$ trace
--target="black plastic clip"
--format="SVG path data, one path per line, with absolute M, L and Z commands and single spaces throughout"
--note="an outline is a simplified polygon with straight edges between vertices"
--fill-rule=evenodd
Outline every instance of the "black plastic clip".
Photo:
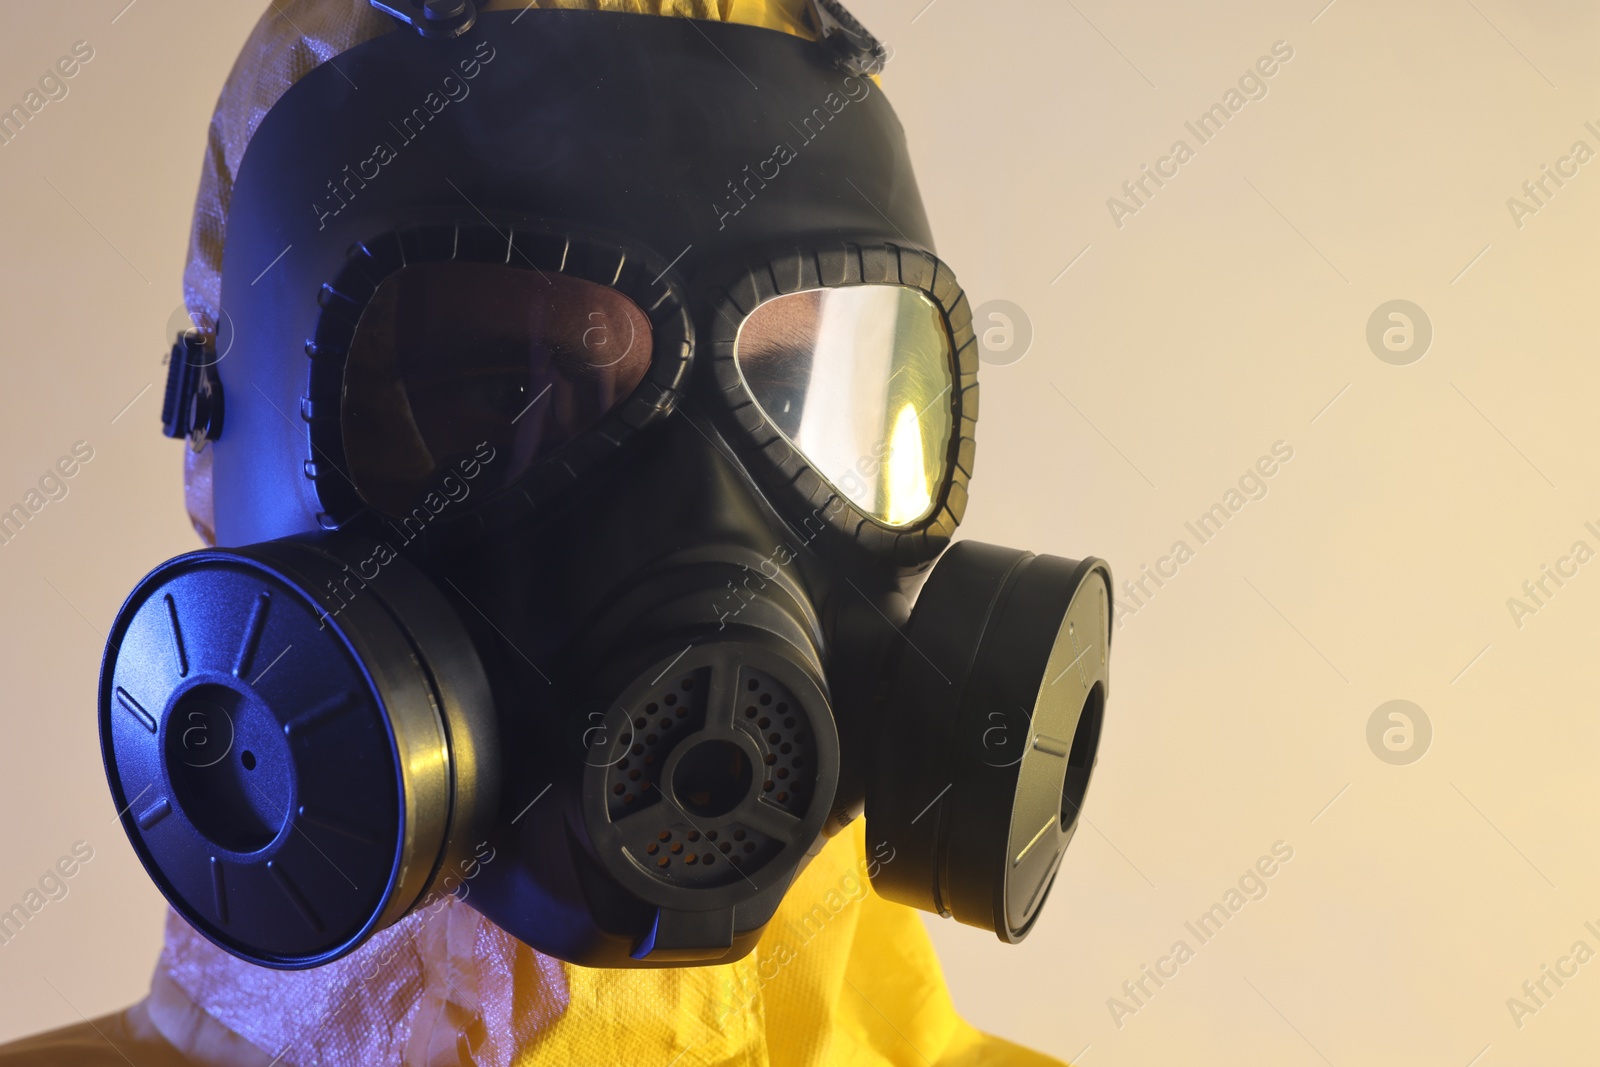
M 885 46 L 856 19 L 839 0 L 810 0 L 810 8 L 821 42 L 833 53 L 836 66 L 856 76 L 875 76 L 882 73 L 888 60 L 888 52 Z
M 208 440 L 215 440 L 220 436 L 224 411 L 222 387 L 216 368 L 217 357 L 211 335 L 199 329 L 189 329 L 178 335 L 169 358 L 166 388 L 162 411 L 163 433 L 172 438 L 188 438 L 191 450 L 198 453 Z
M 451 39 L 466 33 L 476 23 L 477 11 L 473 0 L 368 0 L 372 7 L 411 27 L 424 37 L 431 39 Z

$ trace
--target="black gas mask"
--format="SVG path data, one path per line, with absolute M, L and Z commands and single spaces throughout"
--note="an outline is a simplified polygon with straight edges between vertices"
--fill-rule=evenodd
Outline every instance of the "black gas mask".
M 973 470 L 979 363 L 970 309 L 949 267 L 936 257 L 899 124 L 872 77 L 882 51 L 832 4 L 820 4 L 822 43 L 746 26 L 593 12 L 474 12 L 461 3 L 348 51 L 303 77 L 261 121 L 232 189 L 217 332 L 186 334 L 174 350 L 164 416 L 167 432 L 213 451 L 217 547 L 167 561 L 138 584 L 111 628 L 100 685 L 104 763 L 125 830 L 152 878 L 188 923 L 231 953 L 268 967 L 307 968 L 339 958 L 434 894 L 451 892 L 539 951 L 586 966 L 728 963 L 751 950 L 808 856 L 864 809 L 879 894 L 1020 940 L 1034 923 L 1074 830 L 1093 766 L 1107 693 L 1111 583 L 1106 565 L 952 540 Z

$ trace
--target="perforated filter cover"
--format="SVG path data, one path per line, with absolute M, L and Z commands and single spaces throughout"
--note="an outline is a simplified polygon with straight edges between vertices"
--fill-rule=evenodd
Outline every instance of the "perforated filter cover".
M 663 906 L 702 909 L 725 906 L 789 876 L 818 835 L 837 786 L 838 740 L 825 696 L 805 671 L 765 647 L 734 642 L 712 642 L 688 649 L 676 663 L 661 663 L 646 671 L 607 714 L 607 734 L 586 759 L 585 813 L 592 846 L 602 862 L 639 896 Z M 708 745 L 714 756 L 703 769 L 692 764 Z

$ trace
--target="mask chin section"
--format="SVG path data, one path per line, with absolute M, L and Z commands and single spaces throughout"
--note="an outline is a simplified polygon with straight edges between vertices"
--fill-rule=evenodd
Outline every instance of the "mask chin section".
M 727 962 L 750 950 L 819 836 L 837 788 L 839 761 L 837 734 L 814 643 L 814 619 L 802 592 L 784 581 L 747 583 L 733 601 L 728 590 L 751 572 L 735 563 L 701 562 L 666 569 L 607 614 L 614 620 L 602 690 L 613 694 L 582 718 L 581 820 L 589 855 L 612 880 L 649 907 L 645 928 L 628 931 L 630 959 L 646 965 Z
M 474 647 L 444 597 L 407 561 L 385 548 L 324 537 L 192 553 L 164 563 L 139 584 L 114 621 L 101 672 L 99 710 L 102 752 L 116 808 L 135 851 L 169 902 L 191 925 L 224 949 L 254 964 L 302 969 L 338 959 L 419 903 L 439 870 L 468 861 L 498 798 L 497 743 L 488 685 Z
M 952 545 L 930 575 L 912 613 L 886 703 L 866 805 L 869 840 L 887 842 L 896 856 L 873 876 L 874 887 L 883 897 L 995 932 L 1003 942 L 1016 943 L 1026 936 L 1038 915 L 1073 834 L 1095 762 L 1107 692 L 1111 607 L 1111 572 L 1101 559 L 1077 561 L 965 541 Z

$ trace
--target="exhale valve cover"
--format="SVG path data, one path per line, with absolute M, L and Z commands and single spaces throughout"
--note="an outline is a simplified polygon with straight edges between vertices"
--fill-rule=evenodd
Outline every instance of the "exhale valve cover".
M 819 41 L 749 26 L 590 12 L 385 3 L 369 37 L 302 76 L 265 110 L 231 186 L 215 330 L 189 332 L 173 350 L 164 423 L 211 472 L 216 546 L 161 564 L 130 595 L 111 630 L 100 684 L 101 739 L 112 794 L 135 852 L 185 921 L 226 950 L 267 967 L 311 967 L 340 957 L 438 892 L 453 892 L 526 944 L 579 965 L 640 967 L 728 962 L 750 952 L 802 868 L 828 837 L 862 814 L 885 861 L 874 880 L 884 896 L 1020 939 L 1032 928 L 1073 833 L 1092 771 L 1109 687 L 1111 580 L 1106 565 L 953 540 L 974 468 L 979 366 L 970 308 L 950 266 L 936 255 L 899 123 L 873 78 L 883 50 L 833 2 L 814 5 Z

